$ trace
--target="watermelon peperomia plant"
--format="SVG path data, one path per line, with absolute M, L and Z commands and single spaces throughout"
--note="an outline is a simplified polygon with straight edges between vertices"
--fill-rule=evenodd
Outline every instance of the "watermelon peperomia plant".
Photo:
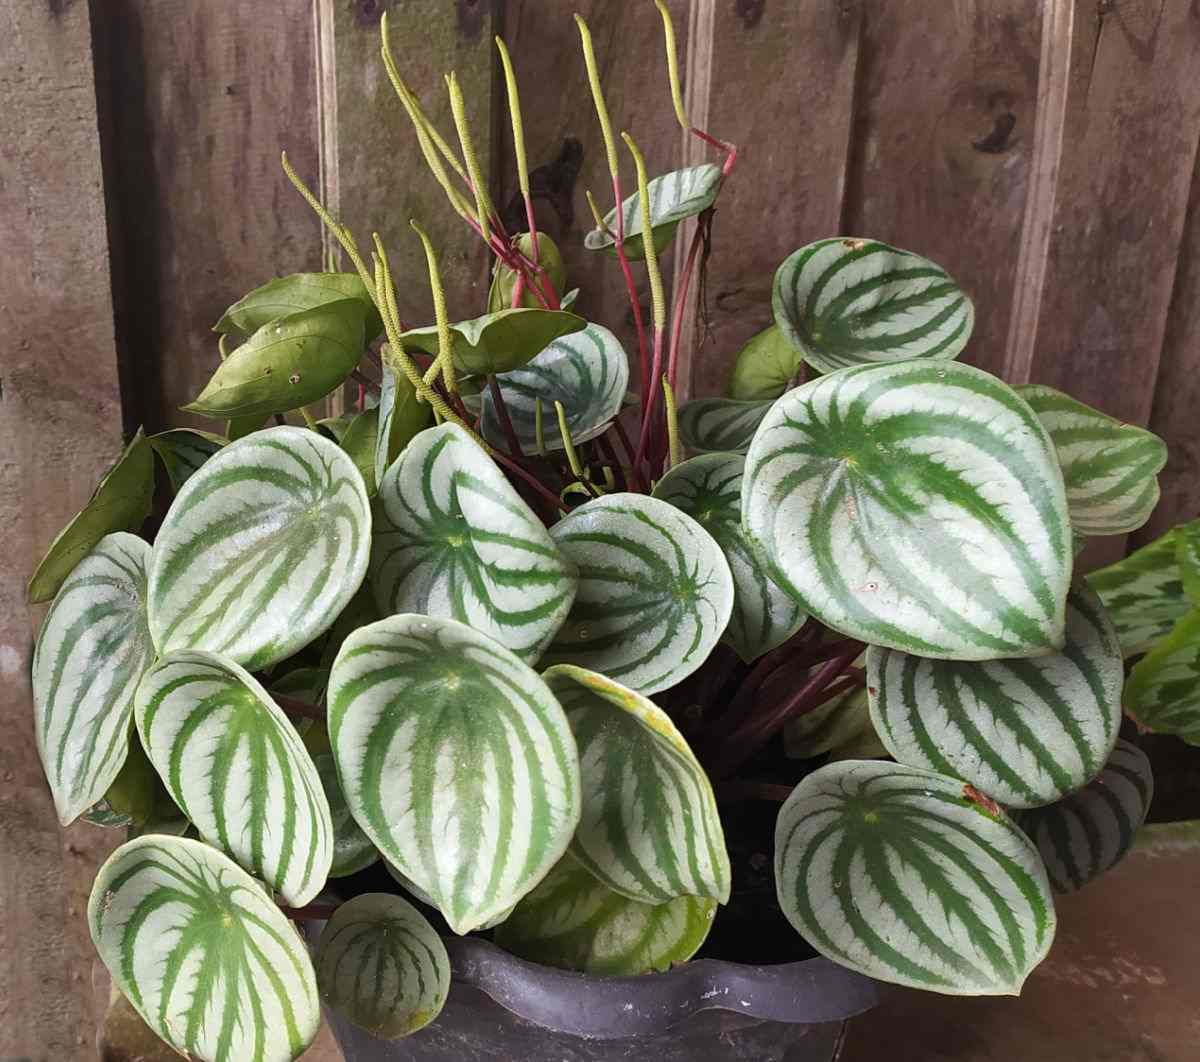
M 221 364 L 189 409 L 226 422 L 219 434 L 182 429 L 136 438 L 32 576 L 30 598 L 52 600 L 32 666 L 38 745 L 60 818 L 127 827 L 131 836 L 99 871 L 88 912 L 93 937 L 119 988 L 160 1036 L 185 1054 L 213 1061 L 294 1059 L 315 1035 L 321 999 L 381 1037 L 404 1036 L 433 1020 L 449 992 L 450 962 L 438 931 L 487 932 L 515 955 L 596 974 L 660 971 L 695 954 L 738 881 L 721 820 L 735 801 L 779 801 L 773 875 L 782 913 L 815 950 L 872 977 L 952 994 L 1015 993 L 1051 945 L 1056 922 L 1051 890 L 1077 889 L 1120 859 L 1146 814 L 1152 783 L 1146 756 L 1118 734 L 1123 718 L 1200 743 L 1200 528 L 1189 524 L 1086 580 L 1072 573 L 1084 537 L 1128 533 L 1145 523 L 1157 499 L 1163 442 L 1043 386 L 1014 387 L 953 359 L 969 347 L 973 302 L 941 267 L 872 239 L 824 238 L 789 255 L 774 277 L 774 324 L 738 353 L 728 396 L 674 405 L 685 303 L 737 150 L 689 124 L 680 96 L 671 23 L 661 2 L 677 118 L 723 160 L 650 179 L 629 135 L 638 191 L 626 198 L 590 35 L 578 22 L 616 202 L 583 242 L 619 264 L 637 335 L 633 394 L 626 352 L 613 332 L 573 312 L 559 250 L 535 226 L 515 78 L 500 40 L 528 232 L 507 233 L 481 176 L 456 79 L 447 78 L 460 149 L 436 130 L 400 73 L 383 27 L 383 60 L 434 179 L 497 260 L 484 315 L 452 322 L 426 237 L 434 324 L 409 328 L 398 319 L 395 280 L 378 236 L 369 257 L 283 163 L 354 269 L 277 278 L 233 304 L 219 321 Z M 668 315 L 657 260 L 685 218 L 698 219 Z M 304 407 L 357 381 L 357 410 L 319 421 Z M 171 499 L 148 542 L 157 454 Z M 328 919 L 312 957 L 291 922 Z M 649 283 L 648 323 L 633 278 L 639 261 Z M 352 885 L 382 859 L 371 890 Z

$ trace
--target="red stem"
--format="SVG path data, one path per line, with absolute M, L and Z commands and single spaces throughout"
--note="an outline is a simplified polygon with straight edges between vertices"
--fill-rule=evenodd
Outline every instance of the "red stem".
M 641 384 L 641 401 L 643 420 L 645 419 L 650 385 L 649 361 L 644 324 L 630 265 L 624 249 L 624 218 L 622 194 L 619 174 L 614 174 L 612 183 L 616 205 L 616 232 L 614 236 L 614 247 L 625 280 L 627 292 L 635 323 L 639 348 Z
M 323 708 L 293 697 L 270 691 L 271 698 L 285 714 L 298 718 L 309 719 L 324 722 L 327 714 Z
M 697 223 L 682 273 L 676 284 L 673 296 L 673 314 L 667 376 L 672 389 L 676 389 L 677 366 L 685 305 L 699 250 L 703 243 L 703 231 L 706 217 L 702 214 Z
M 510 307 L 514 309 L 520 307 L 525 289 L 526 280 L 524 272 L 521 272 L 516 278 L 512 297 L 510 303 Z
M 783 665 L 803 660 L 809 655 L 808 648 L 820 635 L 823 628 L 815 622 L 808 622 L 794 635 L 783 644 L 761 656 L 740 684 L 728 708 L 710 725 L 709 739 L 731 732 L 741 721 L 752 705 L 754 699 L 769 678 Z
M 658 383 L 662 369 L 663 339 L 663 328 L 655 328 L 654 333 L 654 351 L 651 378 L 654 383 L 650 390 L 648 402 L 645 407 L 637 452 L 635 456 L 635 463 L 639 466 L 646 455 L 647 451 L 658 393 L 661 389 Z
M 634 454 L 631 442 L 618 415 L 611 423 L 611 429 L 614 430 L 629 463 L 629 469 L 635 490 L 641 493 L 646 493 L 645 485 L 634 459 Z
M 553 512 L 568 512 L 567 507 L 534 476 L 517 462 L 497 449 L 493 448 L 492 455 L 496 462 L 520 478 L 534 490 L 553 507 Z
M 495 408 L 511 452 L 516 460 L 524 456 L 519 440 L 515 432 L 496 374 L 492 373 L 488 377 L 488 385 Z

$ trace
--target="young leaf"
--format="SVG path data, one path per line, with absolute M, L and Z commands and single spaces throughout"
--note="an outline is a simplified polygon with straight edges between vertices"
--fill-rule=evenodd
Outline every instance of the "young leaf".
M 741 400 L 773 400 L 783 394 L 794 379 L 799 375 L 803 362 L 801 354 L 777 326 L 773 325 L 754 336 L 742 347 L 736 357 L 727 394 L 727 398 Z
M 672 504 L 697 521 L 719 544 L 729 565 L 734 583 L 734 608 L 723 638 L 732 645 L 744 661 L 749 662 L 785 641 L 800 628 L 806 618 L 793 599 L 774 582 L 751 550 L 741 525 L 741 484 L 745 461 L 740 455 L 714 453 L 693 458 L 671 469 L 654 488 L 653 495 Z
M 100 799 L 115 780 L 127 755 L 135 689 L 155 656 L 146 617 L 146 570 L 151 550 L 148 544 L 131 534 L 116 532 L 103 537 L 63 582 L 40 628 L 31 669 L 37 747 L 61 823 L 66 826 Z
M 316 980 L 304 943 L 260 884 L 217 850 L 199 841 L 156 835 L 131 840 L 117 849 L 98 871 L 87 909 L 92 938 L 118 989 L 159 1037 L 188 1058 L 216 1062 L 290 1062 L 302 1054 L 319 1030 L 320 1014 Z
M 573 313 L 535 308 L 510 308 L 487 314 L 479 318 L 451 324 L 452 355 L 455 366 L 462 372 L 483 375 L 506 372 L 524 365 L 559 337 L 582 330 L 588 322 Z M 414 349 L 437 355 L 439 343 L 436 326 L 408 330 L 400 336 L 406 350 Z
M 432 407 L 418 399 L 415 389 L 407 377 L 395 370 L 385 361 L 378 411 L 373 464 L 374 470 L 373 481 L 377 489 L 388 469 L 412 439 L 433 422 Z
M 379 435 L 380 407 L 376 406 L 355 414 L 350 421 L 338 443 L 351 459 L 363 478 L 365 487 L 369 496 L 373 496 L 377 491 L 376 462 Z
M 379 861 L 379 852 L 354 820 L 342 789 L 325 725 L 311 725 L 303 731 L 303 740 L 315 766 L 330 808 L 334 842 L 332 863 L 329 873 L 331 879 L 354 874 Z M 308 693 L 306 697 L 311 703 L 323 703 L 330 673 L 322 669 L 300 669 L 286 677 L 311 675 L 311 681 L 320 687 Z
M 1039 385 L 1025 385 L 1014 388 L 1036 413 L 1051 437 L 1063 472 L 1072 527 L 1081 534 L 1092 536 L 1112 535 L 1134 531 L 1146 522 L 1160 497 L 1157 476 L 1167 461 L 1167 445 L 1152 432 L 1114 419 L 1054 389 Z
M 1195 609 L 1178 621 L 1168 636 L 1152 648 L 1131 670 L 1124 694 L 1125 710 L 1143 728 L 1154 732 L 1174 734 L 1189 744 L 1200 745 L 1200 609 Z
M 654 247 L 659 253 L 670 243 L 680 222 L 689 217 L 696 216 L 713 204 L 720 187 L 721 171 L 718 166 L 707 163 L 667 173 L 650 181 L 647 187 Z M 635 192 L 623 201 L 622 210 L 624 225 L 624 252 L 631 261 L 646 257 L 643 242 L 640 195 Z M 605 250 L 615 255 L 616 212 L 613 208 L 604 217 L 605 228 L 592 230 L 586 234 L 584 244 L 590 250 Z
M 338 446 L 315 432 L 281 425 L 228 444 L 189 479 L 171 505 L 156 539 L 149 572 L 149 623 L 159 654 L 184 647 L 220 652 L 254 671 L 285 659 L 329 627 L 354 594 L 366 574 L 370 543 L 370 508 L 362 478 L 349 457 Z
M 810 365 L 822 374 L 854 365 L 915 359 L 950 360 L 963 350 L 975 325 L 972 301 L 943 269 L 927 259 L 874 240 L 836 237 L 809 244 L 792 253 L 779 267 L 774 278 L 772 305 L 777 326 Z
M 118 460 L 103 477 L 89 502 L 56 537 L 30 578 L 27 594 L 29 603 L 39 603 L 52 599 L 76 565 L 109 533 L 123 531 L 136 532 L 150 513 L 154 487 L 154 470 L 153 451 L 140 429 Z
M 357 273 L 299 273 L 275 279 L 249 293 L 229 308 L 213 330 L 225 334 L 236 332 L 249 336 L 263 326 L 287 315 L 347 299 L 354 299 L 362 303 L 366 316 L 365 338 L 369 341 L 382 333 L 382 322 L 371 296 Z
M 491 639 L 455 621 L 400 614 L 359 629 L 347 638 L 333 667 L 329 695 L 329 732 L 343 790 L 356 821 L 388 861 L 432 898 L 455 933 L 469 933 L 508 909 L 540 880 L 566 849 L 580 817 L 580 786 L 577 750 L 563 711 L 543 681 L 513 653 Z
M 626 976 L 668 971 L 674 964 L 686 961 L 701 947 L 711 928 L 717 901 L 688 895 L 660 904 L 646 904 L 615 893 L 596 878 L 568 853 L 495 930 L 494 941 L 507 951 L 531 962 L 597 975 Z
M 694 453 L 746 453 L 758 427 L 773 405 L 774 400 L 759 400 L 743 401 L 725 398 L 701 398 L 686 402 L 679 411 L 679 427 L 681 437 L 686 447 Z
M 1065 601 L 1073 563 L 1062 476 L 1047 435 L 1028 405 L 1004 384 L 980 370 L 956 363 L 914 361 L 843 369 L 792 390 L 777 401 L 760 426 L 749 451 L 743 483 L 742 516 L 750 540 L 770 565 L 773 577 L 826 625 L 858 639 L 923 656 L 966 660 L 1035 655 L 1063 646 Z
M 371 582 L 381 614 L 412 612 L 456 619 L 491 637 L 530 662 L 535 661 L 566 618 L 575 595 L 575 573 L 538 518 L 479 445 L 461 427 L 448 423 L 420 432 L 391 467 L 380 484 L 371 556 Z
M 84 821 L 107 828 L 129 827 L 139 831 L 158 812 L 161 796 L 169 800 L 155 770 L 147 757 L 135 730 L 127 739 L 123 765 L 101 799 L 83 814 Z
M 727 903 L 730 891 L 730 866 L 715 800 L 707 775 L 668 716 L 645 697 L 597 673 L 564 664 L 548 669 L 542 676 L 566 712 L 579 751 L 582 779 L 582 815 L 570 851 L 596 878 L 621 895 L 649 904 L 663 903 L 685 895 L 707 897 Z
M 326 882 L 333 857 L 333 832 L 330 811 L 318 774 L 297 732 L 261 685 L 239 665 L 208 652 L 181 651 L 165 655 L 148 671 L 137 692 L 136 723 L 145 749 L 172 797 L 204 839 L 217 846 L 270 885 L 288 903 L 298 907 L 314 899 Z
M 1102 772 L 1091 783 L 1054 804 L 1023 813 L 1018 821 L 1035 843 L 1046 866 L 1051 884 L 1060 893 L 1073 892 L 1109 870 L 1124 858 L 1147 814 L 1153 796 L 1153 777 L 1149 760 L 1140 749 L 1126 741 L 1119 740 Z
M 574 510 L 551 529 L 551 537 L 579 573 L 579 587 L 569 618 L 545 654 L 547 663 L 569 663 L 599 671 L 647 695 L 677 684 L 699 667 L 722 635 L 732 613 L 734 590 L 732 575 L 719 545 L 697 522 L 664 501 L 636 494 L 618 493 L 593 500 Z
M 1018 994 L 1027 974 L 1047 955 L 1057 922 L 1046 871 L 1033 844 L 1002 812 L 992 809 L 961 782 L 925 770 L 876 761 L 843 761 L 820 769 L 803 779 L 781 808 L 776 829 L 775 871 L 778 899 L 786 917 L 814 948 L 837 963 L 881 980 L 953 995 Z
M 498 259 L 493 268 L 493 275 L 488 298 L 488 312 L 492 313 L 511 308 L 516 287 L 518 274 Z M 566 271 L 559 249 L 552 239 L 544 233 L 538 233 L 538 263 L 545 272 L 555 292 L 562 293 L 565 285 Z M 520 233 L 512 242 L 517 249 L 532 261 L 534 257 L 533 246 L 529 233 Z M 526 285 L 519 306 L 529 308 L 539 308 L 542 304 L 530 286 Z M 560 309 L 569 308 L 560 301 Z
M 224 437 L 200 430 L 183 428 L 168 430 L 150 437 L 149 443 L 162 462 L 174 493 L 178 493 L 187 479 L 229 441 Z
M 397 895 L 365 892 L 338 906 L 322 932 L 315 951 L 316 974 L 321 996 L 325 1003 L 371 1034 L 382 1039 L 397 1039 L 418 1031 L 437 1017 L 448 996 L 451 977 L 449 959 L 444 943 L 419 911 Z

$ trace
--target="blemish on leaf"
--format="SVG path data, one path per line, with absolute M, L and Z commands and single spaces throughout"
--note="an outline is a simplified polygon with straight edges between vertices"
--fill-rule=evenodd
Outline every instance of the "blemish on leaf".
M 972 785 L 968 783 L 963 786 L 963 798 L 983 812 L 993 817 L 1000 817 L 1001 809 L 998 803 L 990 797 L 981 792 Z

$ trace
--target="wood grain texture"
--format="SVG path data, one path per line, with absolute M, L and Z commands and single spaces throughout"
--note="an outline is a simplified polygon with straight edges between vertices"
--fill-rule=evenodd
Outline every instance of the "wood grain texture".
M 0 1058 L 58 1062 L 94 1058 L 93 951 L 83 914 L 93 873 L 115 835 L 82 825 L 61 832 L 35 749 L 29 673 L 32 639 L 42 611 L 25 605 L 25 580 L 56 532 L 84 504 L 103 471 L 121 450 L 120 415 L 87 4 L 6 4 L 4 33 L 0 37 L 0 228 L 5 249 L 0 261 L 0 328 L 5 336 L 0 362 L 0 521 L 6 530 L 4 563 L 0 576 L 0 715 L 5 739 L 0 743 Z

